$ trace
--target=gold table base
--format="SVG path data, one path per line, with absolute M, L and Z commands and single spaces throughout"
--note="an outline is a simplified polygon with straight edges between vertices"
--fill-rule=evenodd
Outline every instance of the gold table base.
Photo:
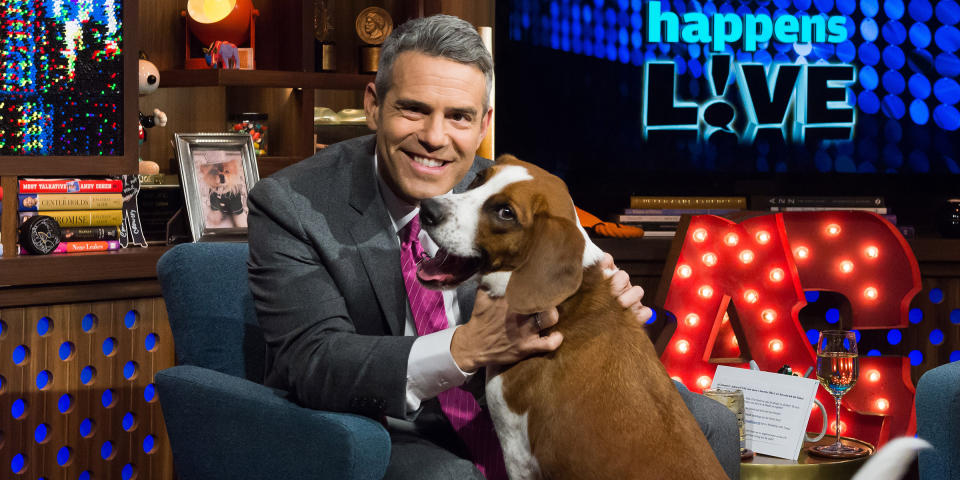
M 876 450 L 874 446 L 866 442 L 846 437 L 841 437 L 842 443 L 867 449 L 868 455 L 853 459 L 832 459 L 816 457 L 808 454 L 807 448 L 816 445 L 827 445 L 835 442 L 836 436 L 827 435 L 818 442 L 804 442 L 797 461 L 778 458 L 758 454 L 752 458 L 741 462 L 740 479 L 745 480 L 775 479 L 780 480 L 809 480 L 820 479 L 841 480 L 851 478 Z

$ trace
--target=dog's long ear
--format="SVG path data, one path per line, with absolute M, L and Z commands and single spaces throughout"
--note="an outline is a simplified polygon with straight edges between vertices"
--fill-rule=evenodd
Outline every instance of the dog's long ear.
M 511 309 L 521 314 L 531 314 L 555 307 L 578 290 L 582 280 L 583 268 L 582 264 L 585 242 L 582 234 L 570 220 L 541 213 L 535 217 L 532 234 L 534 238 L 528 248 L 527 257 L 522 265 L 512 272 L 505 294 Z

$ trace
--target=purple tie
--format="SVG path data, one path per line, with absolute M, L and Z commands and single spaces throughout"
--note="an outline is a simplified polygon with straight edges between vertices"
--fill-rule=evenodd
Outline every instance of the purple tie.
M 454 429 L 464 441 L 477 467 L 487 479 L 498 480 L 507 478 L 501 448 L 488 411 L 480 407 L 472 394 L 458 387 L 439 393 L 438 398 L 442 410 L 449 420 Z M 428 289 L 420 284 L 416 275 L 418 260 L 426 255 L 418 239 L 418 235 L 420 231 L 419 216 L 415 216 L 399 233 L 401 244 L 401 261 L 402 273 L 410 306 L 414 319 L 418 335 L 424 335 L 449 328 L 441 292 Z

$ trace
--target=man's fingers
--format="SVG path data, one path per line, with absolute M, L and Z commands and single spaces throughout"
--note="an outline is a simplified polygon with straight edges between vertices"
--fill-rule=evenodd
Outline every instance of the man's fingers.
M 616 296 L 622 295 L 626 290 L 630 288 L 630 283 L 629 274 L 622 270 L 618 270 L 611 276 L 611 285 L 612 293 Z
M 653 316 L 653 312 L 650 308 L 645 306 L 642 306 L 638 308 L 632 308 L 636 313 L 638 321 L 644 324 Z
M 559 319 L 559 314 L 557 308 L 552 308 L 552 309 L 539 313 L 539 325 L 541 329 L 547 329 L 554 326 L 558 323 Z
M 563 340 L 563 335 L 557 331 L 553 331 L 549 335 L 535 338 L 531 340 L 530 347 L 533 352 L 550 352 L 555 350 L 559 347 Z
M 638 306 L 643 298 L 644 294 L 642 287 L 638 286 L 632 286 L 618 296 L 618 302 L 622 307 L 627 308 Z
M 600 261 L 600 267 L 605 270 L 615 270 L 616 268 L 613 258 L 609 253 L 604 252 L 602 259 Z

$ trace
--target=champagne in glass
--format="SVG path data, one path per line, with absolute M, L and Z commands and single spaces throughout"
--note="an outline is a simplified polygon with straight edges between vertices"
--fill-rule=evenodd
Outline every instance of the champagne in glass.
M 836 440 L 834 444 L 814 446 L 809 449 L 812 454 L 834 458 L 854 458 L 867 454 L 865 449 L 842 444 L 840 440 L 840 415 L 841 397 L 852 389 L 857 380 L 859 372 L 859 361 L 855 333 L 851 331 L 835 330 L 821 331 L 817 345 L 817 376 L 821 384 L 834 398 L 837 412 L 835 420 Z

